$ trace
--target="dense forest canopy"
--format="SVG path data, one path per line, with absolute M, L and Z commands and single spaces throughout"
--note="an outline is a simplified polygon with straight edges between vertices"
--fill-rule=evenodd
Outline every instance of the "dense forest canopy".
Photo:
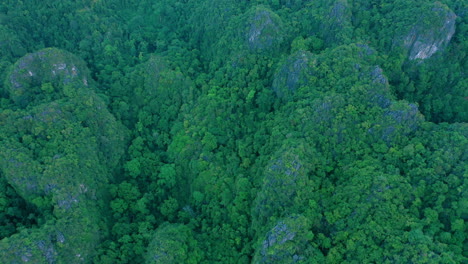
M 60 1 L 6 0 L 0 3 L 0 263 L 88 263 L 105 264 L 128 263 L 464 263 L 468 261 L 468 133 L 467 24 L 468 8 L 464 0 L 319 0 L 258 0 L 254 1 L 216 0 L 153 1 L 103 0 Z

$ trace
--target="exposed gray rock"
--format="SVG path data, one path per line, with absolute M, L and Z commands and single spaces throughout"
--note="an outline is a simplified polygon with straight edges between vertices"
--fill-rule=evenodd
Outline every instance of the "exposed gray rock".
M 431 10 L 422 14 L 420 19 L 416 24 L 412 25 L 407 35 L 403 39 L 403 46 L 408 52 L 409 60 L 424 59 L 429 58 L 437 52 L 444 49 L 449 43 L 455 32 L 455 26 L 456 14 L 446 6 L 439 2 L 435 2 Z
M 424 120 L 424 118 L 419 111 L 416 105 L 402 101 L 398 101 L 392 103 L 388 109 L 384 112 L 382 122 L 373 127 L 369 129 L 369 133 L 375 135 L 384 141 L 389 145 L 393 144 L 400 137 L 409 135 L 418 129 Z
M 247 29 L 245 34 L 247 43 L 250 50 L 260 52 L 271 50 L 277 50 L 284 39 L 281 19 L 272 11 L 263 7 L 257 7 L 252 11 L 248 12 L 247 19 Z
M 359 57 L 364 58 L 375 54 L 376 52 L 373 48 L 365 44 L 364 44 L 359 43 L 355 45 L 360 48 L 362 50 Z
M 338 0 L 328 4 L 330 4 L 331 8 L 324 7 L 329 12 L 325 14 L 325 19 L 323 19 L 321 27 L 323 38 L 327 46 L 336 46 L 344 44 L 351 38 L 352 30 L 351 24 L 351 20 L 352 14 L 347 0 Z
M 288 97 L 296 92 L 301 86 L 306 86 L 309 82 L 309 78 L 313 76 L 313 66 L 315 61 L 314 56 L 310 52 L 304 51 L 299 51 L 294 54 L 288 57 L 286 61 L 279 68 L 275 75 L 273 82 L 272 87 L 274 91 L 278 97 Z
M 47 48 L 34 53 L 27 54 L 18 61 L 13 67 L 5 83 L 5 87 L 11 99 L 19 106 L 24 107 L 31 103 L 39 103 L 46 97 L 56 99 L 64 97 L 69 92 L 63 88 L 67 85 L 67 89 L 78 89 L 88 87 L 88 81 L 90 80 L 89 71 L 83 61 L 74 55 L 68 52 L 54 48 Z M 49 95 L 45 96 L 46 92 Z
M 265 235 L 257 249 L 252 263 L 302 263 L 312 258 L 319 263 L 323 256 L 319 251 L 311 247 L 310 242 L 313 236 L 312 232 L 308 228 L 308 221 L 303 215 L 292 215 L 277 222 L 275 226 Z
M 370 75 L 372 79 L 373 83 L 380 84 L 385 85 L 383 86 L 388 86 L 388 81 L 387 77 L 383 75 L 383 70 L 378 66 L 374 66 L 373 70 L 371 71 Z
M 268 164 L 266 168 L 262 187 L 255 200 L 252 212 L 254 222 L 258 222 L 260 226 L 264 226 L 272 216 L 281 216 L 291 208 L 295 202 L 294 200 L 297 196 L 297 194 L 304 185 L 307 177 L 308 168 L 301 162 L 305 155 L 299 144 L 295 143 L 290 143 L 286 140 L 283 144 L 282 148 L 277 152 L 277 157 Z
M 411 131 L 413 131 L 417 129 L 422 120 L 421 116 L 416 105 L 411 103 L 409 104 L 400 103 L 399 105 L 395 103 L 395 106 L 385 112 L 385 116 L 391 117 L 395 124 L 400 125 L 406 127 Z
M 39 248 L 48 264 L 56 263 L 56 257 L 57 253 L 55 249 L 53 244 L 49 241 L 43 240 L 41 240 L 36 242 L 37 247 Z
M 276 244 L 283 244 L 287 241 L 291 240 L 295 237 L 296 233 L 289 230 L 287 225 L 283 222 L 280 222 L 269 232 L 266 239 L 264 240 L 263 245 L 263 251 L 266 252 L 267 248 L 275 245 Z
M 383 70 L 378 66 L 371 67 L 367 67 L 360 75 L 361 79 L 366 79 L 369 81 L 368 96 L 368 100 L 371 105 L 376 105 L 383 108 L 388 108 L 391 104 L 391 94 L 387 77 L 383 74 Z
M 15 64 L 6 82 L 11 99 L 19 106 L 24 107 L 15 111 L 6 111 L 1 121 L 10 124 L 0 132 L 0 167 L 3 176 L 22 198 L 28 202 L 39 206 L 53 217 L 37 228 L 23 229 L 11 236 L 0 241 L 0 263 L 90 263 L 96 247 L 100 241 L 99 224 L 102 220 L 96 208 L 98 200 L 102 200 L 106 195 L 106 185 L 111 175 L 107 169 L 115 167 L 124 151 L 125 129 L 108 111 L 104 102 L 87 85 L 88 71 L 83 62 L 70 53 L 54 49 L 46 49 L 35 53 L 26 55 Z

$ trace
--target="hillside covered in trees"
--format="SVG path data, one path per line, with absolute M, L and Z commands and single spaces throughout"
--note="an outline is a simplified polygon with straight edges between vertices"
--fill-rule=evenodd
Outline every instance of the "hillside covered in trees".
M 468 6 L 465 0 L 253 0 L 143 0 L 139 1 L 117 0 L 4 0 L 0 4 L 0 263 L 91 263 L 100 264 L 149 263 L 468 263 L 468 80 L 466 76 L 468 43 Z

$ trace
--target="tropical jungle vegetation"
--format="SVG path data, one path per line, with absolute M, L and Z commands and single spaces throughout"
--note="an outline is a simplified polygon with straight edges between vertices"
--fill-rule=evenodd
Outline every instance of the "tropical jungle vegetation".
M 150 0 L 131 1 L 127 0 L 3 0 L 0 5 L 0 263 L 85 263 L 108 264 L 131 263 L 468 263 L 468 80 L 466 76 L 468 43 L 467 4 L 464 0 Z

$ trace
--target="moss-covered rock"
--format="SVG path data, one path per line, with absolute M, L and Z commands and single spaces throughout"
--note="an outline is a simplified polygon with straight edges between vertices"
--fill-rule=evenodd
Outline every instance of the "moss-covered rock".
M 287 98 L 294 94 L 300 87 L 309 84 L 309 80 L 314 74 L 313 69 L 315 60 L 314 56 L 310 52 L 304 51 L 299 51 L 287 58 L 287 59 L 279 68 L 274 77 L 272 87 L 277 96 L 281 98 L 283 97 Z
M 408 25 L 408 29 L 407 34 L 402 37 L 398 38 L 397 43 L 403 46 L 408 53 L 409 60 L 424 59 L 430 58 L 432 56 L 437 52 L 443 50 L 449 43 L 455 32 L 456 24 L 456 14 L 445 5 L 439 2 L 436 2 L 430 6 L 424 9 L 418 14 L 419 18 L 414 24 Z
M 195 263 L 199 257 L 194 253 L 196 242 L 193 237 L 193 234 L 191 229 L 184 225 L 178 224 L 171 224 L 167 223 L 160 226 L 154 233 L 147 250 L 146 259 L 145 263 L 151 264 L 155 264 L 159 263 L 163 264 L 168 263 Z
M 324 258 L 319 249 L 313 247 L 313 246 L 310 242 L 315 235 L 309 230 L 310 220 L 301 215 L 292 215 L 277 222 L 275 226 L 265 235 L 258 247 L 252 263 L 323 263 Z
M 384 141 L 389 145 L 393 145 L 397 142 L 401 141 L 402 137 L 408 136 L 414 132 L 420 127 L 424 120 L 424 118 L 415 104 L 408 103 L 404 101 L 394 101 L 383 113 L 381 121 L 369 129 L 369 133 Z
M 300 194 L 307 184 L 307 174 L 310 170 L 310 165 L 304 162 L 310 158 L 309 147 L 302 141 L 291 141 L 285 140 L 282 147 L 277 151 L 276 158 L 269 162 L 265 170 L 262 187 L 257 196 L 253 204 L 254 204 L 252 211 L 253 221 L 255 226 L 263 227 L 269 222 L 271 217 L 281 217 L 296 210 L 301 207 L 300 199 Z
M 0 241 L 0 262 L 5 263 L 31 262 L 36 263 L 89 263 L 93 257 L 95 249 L 104 235 L 99 232 L 99 224 L 107 220 L 101 216 L 97 208 L 105 208 L 107 203 L 107 184 L 112 177 L 111 173 L 123 155 L 127 131 L 108 111 L 103 100 L 93 92 L 86 81 L 89 76 L 83 62 L 69 53 L 55 49 L 48 49 L 22 57 L 15 65 L 7 80 L 10 90 L 10 97 L 20 109 L 15 111 L 5 111 L 0 122 L 0 168 L 6 180 L 26 202 L 36 206 L 43 216 L 37 228 L 24 229 L 17 233 Z
M 272 11 L 264 7 L 256 7 L 247 12 L 245 19 L 246 19 L 246 27 L 245 38 L 248 46 L 251 51 L 260 52 L 278 50 L 281 44 L 284 39 L 283 24 L 279 16 Z
M 42 102 L 58 99 L 72 94 L 72 91 L 78 89 L 85 89 L 89 86 L 90 78 L 88 69 L 83 61 L 69 52 L 54 48 L 47 48 L 24 56 L 14 64 L 5 82 L 7 92 L 12 100 L 20 107 L 25 107 L 30 104 L 38 104 Z
M 349 5 L 347 0 L 339 0 L 330 3 L 330 8 L 325 8 L 326 12 L 324 18 L 321 23 L 321 34 L 327 46 L 337 46 L 343 44 L 347 44 L 351 40 L 352 32 L 352 26 L 351 22 L 352 16 L 351 9 Z

